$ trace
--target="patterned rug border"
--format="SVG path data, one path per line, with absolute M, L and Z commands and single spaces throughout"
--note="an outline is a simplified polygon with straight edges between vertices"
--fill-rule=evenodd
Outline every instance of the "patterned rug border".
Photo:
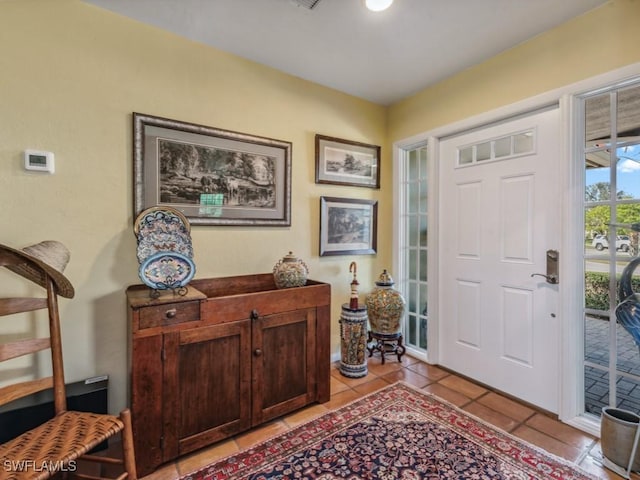
M 221 463 L 252 450 L 259 450 L 280 437 L 307 428 L 312 424 L 325 416 L 338 414 L 343 411 L 348 411 L 360 402 L 364 402 L 386 390 L 395 390 L 399 387 L 403 387 L 410 391 L 429 398 L 433 401 L 452 410 L 461 416 L 467 417 L 481 425 L 485 428 L 498 434 L 517 444 L 527 448 L 535 452 L 539 455 L 559 464 L 575 470 L 587 479 L 594 480 L 602 480 L 600 477 L 587 471 L 579 465 L 564 458 L 547 451 L 507 431 L 502 429 L 438 396 L 406 382 L 398 379 L 395 383 L 387 385 L 360 397 L 350 401 L 339 407 L 319 414 L 285 432 L 276 433 L 260 442 L 249 447 L 221 457 L 212 461 L 207 465 L 180 476 L 178 480 L 198 480 L 199 474 L 208 470 L 214 465 Z
M 550 452 L 519 437 L 490 423 L 483 419 L 469 412 L 434 394 L 425 391 L 403 381 L 396 382 L 401 383 L 408 388 L 430 397 L 436 401 L 449 407 L 481 424 L 491 430 L 495 431 L 517 443 L 524 445 L 539 454 L 547 457 L 554 461 L 577 470 L 588 478 L 595 480 L 602 480 L 600 477 L 589 472 L 577 464 Z M 379 391 L 388 387 L 383 387 Z

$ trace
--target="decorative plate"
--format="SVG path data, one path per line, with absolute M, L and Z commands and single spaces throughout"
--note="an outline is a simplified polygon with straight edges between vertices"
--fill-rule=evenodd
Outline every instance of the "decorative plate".
M 139 214 L 134 223 L 134 232 L 136 236 L 142 231 L 149 227 L 156 228 L 156 223 L 164 224 L 167 231 L 184 230 L 188 234 L 190 231 L 190 225 L 186 217 L 179 211 L 170 207 L 152 207 L 145 210 Z
M 134 232 L 137 238 L 137 259 L 140 264 L 153 255 L 163 252 L 174 252 L 192 258 L 193 254 L 189 222 L 180 211 L 170 207 L 152 207 L 141 212 L 136 219 L 134 225 Z
M 139 271 L 139 276 L 143 283 L 153 289 L 159 290 L 174 289 L 182 287 L 188 284 L 195 274 L 195 266 L 190 257 L 174 252 L 161 252 L 150 256 L 140 264 Z
M 188 257 L 193 258 L 193 252 L 191 239 L 188 234 L 176 232 L 172 234 L 159 231 L 148 230 L 146 234 L 140 233 L 138 237 L 137 252 L 137 257 L 140 264 L 150 256 L 160 252 L 175 252 Z

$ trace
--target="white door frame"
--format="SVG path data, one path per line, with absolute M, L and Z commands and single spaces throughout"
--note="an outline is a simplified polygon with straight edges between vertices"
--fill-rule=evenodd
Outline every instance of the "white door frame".
M 433 232 L 438 230 L 438 220 L 437 214 L 440 195 L 438 188 L 439 143 L 442 138 L 517 116 L 554 104 L 559 104 L 561 119 L 561 155 L 558 172 L 563 193 L 559 203 L 562 222 L 560 260 L 559 308 L 560 327 L 559 419 L 595 435 L 599 435 L 599 422 L 594 421 L 593 417 L 581 415 L 583 408 L 581 404 L 584 390 L 583 365 L 584 354 L 583 349 L 584 323 L 570 320 L 582 317 L 582 295 L 584 291 L 582 266 L 583 242 L 583 225 L 582 212 L 584 195 L 583 170 L 575 160 L 581 146 L 576 143 L 583 124 L 582 118 L 578 118 L 575 98 L 584 93 L 613 85 L 640 76 L 640 63 L 637 63 L 542 94 L 398 141 L 393 144 L 394 181 L 393 198 L 394 205 L 393 268 L 402 276 L 402 264 L 400 256 L 400 221 L 403 205 L 399 183 L 402 178 L 401 161 L 403 151 L 419 144 L 427 143 L 428 153 L 428 229 Z M 427 362 L 437 364 L 439 359 L 438 344 L 439 292 L 437 287 L 439 275 L 438 255 L 440 251 L 436 235 L 430 235 L 428 272 L 429 284 L 429 306 Z

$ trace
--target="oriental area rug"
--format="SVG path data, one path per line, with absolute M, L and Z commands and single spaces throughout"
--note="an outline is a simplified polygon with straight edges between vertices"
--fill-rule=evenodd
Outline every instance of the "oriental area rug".
M 473 479 L 518 479 L 593 480 L 597 478 L 567 462 L 490 425 L 446 402 L 402 382 L 398 382 L 251 448 L 226 458 L 186 476 L 180 480 L 265 480 L 269 479 L 370 480 Z

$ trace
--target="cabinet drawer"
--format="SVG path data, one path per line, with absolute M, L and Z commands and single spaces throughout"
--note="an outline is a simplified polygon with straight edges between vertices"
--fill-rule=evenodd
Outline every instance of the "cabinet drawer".
M 140 309 L 139 326 L 140 329 L 172 325 L 192 321 L 198 321 L 200 318 L 200 301 L 193 301 L 191 302 L 172 303 L 149 307 Z

